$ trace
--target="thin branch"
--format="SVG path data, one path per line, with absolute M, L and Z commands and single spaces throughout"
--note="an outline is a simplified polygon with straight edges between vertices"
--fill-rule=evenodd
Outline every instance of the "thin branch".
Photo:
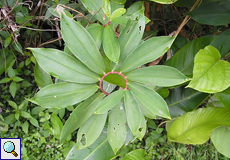
M 26 27 L 20 26 L 16 26 L 19 28 L 17 29 L 23 28 L 37 31 L 56 31 L 58 30 L 48 29 L 37 29 Z
M 76 10 L 71 8 L 71 7 L 66 6 L 62 4 L 58 4 L 55 10 L 58 10 L 56 9 L 60 6 L 62 6 L 66 8 L 76 12 L 86 19 L 89 23 L 90 23 L 89 19 L 83 14 L 80 12 Z
M 178 28 L 174 36 L 176 37 L 180 32 L 184 26 L 186 24 L 188 24 L 186 23 L 190 20 L 190 16 L 188 14 L 184 19 L 180 26 Z M 189 12 L 190 12 L 203 0 L 197 0 L 192 7 Z
M 17 0 L 15 4 L 10 11 L 11 12 L 8 12 L 4 19 L 2 19 L 4 20 L 0 22 L 0 24 L 4 22 L 7 18 L 9 15 L 17 5 L 19 1 L 20 0 Z
M 63 38 L 61 37 L 58 38 L 54 40 L 50 41 L 40 44 L 37 48 L 39 48 L 44 45 L 55 42 L 56 41 L 61 40 Z

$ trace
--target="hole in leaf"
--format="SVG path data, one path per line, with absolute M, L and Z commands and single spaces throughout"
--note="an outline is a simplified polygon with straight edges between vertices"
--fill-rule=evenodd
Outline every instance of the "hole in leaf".
M 83 146 L 86 145 L 86 134 L 82 134 L 82 136 L 80 142 Z
M 141 31 L 142 26 L 139 26 L 139 31 Z
M 117 129 L 114 127 L 113 130 L 114 131 Z
M 140 133 L 141 131 L 142 133 L 143 128 L 144 127 L 142 127 L 138 129 Z
M 117 125 L 119 126 L 121 124 L 118 123 Z

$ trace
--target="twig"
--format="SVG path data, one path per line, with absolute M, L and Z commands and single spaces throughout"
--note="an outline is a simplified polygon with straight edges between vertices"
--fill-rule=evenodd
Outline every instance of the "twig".
M 185 24 L 190 20 L 190 16 L 188 14 L 184 19 L 180 26 L 178 28 L 174 36 L 176 37 L 180 32 Z M 197 0 L 192 7 L 189 12 L 193 10 L 202 0 Z
M 214 107 L 217 107 L 214 102 L 211 98 L 212 97 L 209 98 L 212 103 Z
M 11 8 L 10 12 L 7 13 L 7 15 L 5 15 L 5 19 L 4 17 L 3 21 L 0 22 L 0 24 L 4 22 L 6 20 L 9 15 L 17 5 L 19 1 L 20 0 L 17 0 L 14 6 Z
M 62 6 L 66 8 L 76 12 L 86 19 L 89 23 L 90 23 L 89 19 L 83 14 L 80 12 L 76 10 L 62 4 L 58 4 L 55 10 L 58 10 L 56 9 L 60 6 Z
M 39 48 L 44 45 L 55 42 L 56 41 L 61 40 L 63 38 L 61 37 L 58 38 L 54 40 L 50 41 L 40 44 L 37 48 Z
M 26 27 L 21 26 L 17 26 L 19 29 L 22 28 L 33 30 L 38 31 L 56 31 L 58 30 L 48 29 L 37 29 Z

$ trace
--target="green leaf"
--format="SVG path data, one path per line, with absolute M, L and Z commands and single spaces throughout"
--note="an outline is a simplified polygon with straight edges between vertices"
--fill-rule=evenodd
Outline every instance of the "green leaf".
M 54 132 L 53 134 L 55 137 L 56 138 L 59 140 L 60 140 L 60 137 L 61 131 L 63 127 L 62 121 L 60 119 L 53 111 L 50 121 L 51 120 L 52 127 Z
M 102 159 L 107 160 L 111 159 L 115 156 L 111 147 L 109 143 L 108 144 L 107 133 L 106 128 L 104 128 L 104 129 L 99 137 L 93 144 L 86 148 L 78 150 L 76 150 L 76 146 L 73 147 L 70 151 L 66 158 L 66 160 L 74 160 L 72 159 L 87 160 Z
M 169 96 L 164 100 L 166 101 L 169 108 L 169 112 L 172 118 L 175 118 L 183 115 L 188 112 L 195 110 L 209 95 L 209 94 L 204 93 L 188 88 L 184 88 L 184 86 L 180 86 L 182 87 L 178 87 L 171 90 Z
M 87 30 L 94 40 L 95 41 L 98 48 L 99 49 L 100 49 L 102 41 L 103 28 L 104 30 L 103 26 L 97 23 L 94 23 L 90 25 L 86 28 Z
M 82 149 L 87 147 L 94 143 L 100 135 L 104 127 L 106 121 L 107 115 L 107 113 L 103 113 L 105 114 L 96 115 L 92 115 L 80 128 L 78 132 L 77 137 L 76 149 Z
M 14 108 L 16 111 L 18 108 L 18 107 L 16 103 L 12 101 L 8 100 L 7 102 L 8 102 L 10 106 Z
M 110 0 L 113 2 L 120 4 L 123 4 L 127 1 L 125 0 Z
M 23 80 L 23 79 L 19 77 L 15 76 L 14 78 L 13 76 L 13 81 L 16 82 L 24 81 Z
M 87 99 L 82 103 L 73 110 L 75 111 L 73 111 L 64 125 L 63 129 L 62 130 L 60 138 L 62 144 L 67 137 L 70 134 L 84 124 L 90 117 L 92 115 L 98 104 L 102 99 L 103 98 L 103 94 L 98 92 L 98 93 L 95 94 Z
M 4 78 L 0 80 L 0 83 L 6 83 L 10 81 L 12 79 L 8 78 Z
M 211 46 L 208 46 L 204 48 L 206 49 L 202 49 L 196 54 L 194 62 L 193 79 L 192 79 L 187 87 L 189 87 L 197 90 L 203 92 L 211 93 L 220 92 L 224 90 L 230 86 L 230 64 L 226 61 L 222 60 L 218 60 L 221 58 L 219 51 L 215 48 Z
M 181 72 L 187 76 L 191 76 L 192 74 L 194 62 L 194 58 L 197 53 L 200 49 L 202 49 L 211 43 L 215 38 L 214 36 L 206 36 L 195 39 L 184 46 L 171 58 L 167 61 L 166 61 L 165 65 L 168 65 L 173 67 L 177 69 Z
M 87 10 L 96 18 L 104 25 L 108 23 L 109 19 L 108 18 L 104 16 L 104 13 L 102 8 L 103 4 L 103 1 L 101 0 L 95 0 L 91 1 L 87 0 L 81 0 L 82 3 Z
M 170 118 L 168 107 L 166 103 L 162 97 L 156 92 L 139 84 L 133 82 L 129 82 L 129 85 L 131 93 L 133 94 L 136 99 L 138 99 L 141 104 L 148 110 L 149 110 L 151 114 L 152 112 L 157 115 L 163 117 L 171 119 Z
M 28 87 L 32 85 L 32 84 L 25 80 L 21 83 L 22 87 L 28 88 L 26 87 Z
M 32 51 L 40 67 L 46 72 L 57 78 L 67 81 L 81 83 L 93 83 L 99 81 L 99 79 L 98 75 L 93 72 L 86 67 L 85 65 L 75 58 L 63 52 L 56 49 L 35 48 L 30 48 Z
M 141 122 L 135 135 L 135 137 L 136 137 L 141 141 L 143 140 L 141 139 L 145 136 L 147 127 L 145 118 L 142 116 L 140 120 L 140 122 Z
M 207 108 L 202 108 L 186 114 L 175 120 L 171 126 L 168 131 L 168 140 L 170 141 L 182 143 L 187 144 L 202 144 L 208 140 L 210 135 L 215 128 L 223 125 L 230 126 L 230 112 L 224 108 L 215 107 L 209 107 Z
M 7 48 L 11 42 L 12 40 L 12 38 L 11 37 L 7 37 L 4 41 L 4 47 Z
M 66 82 L 61 82 L 63 83 L 52 84 L 47 86 L 43 88 L 31 99 L 28 100 L 30 101 L 45 108 L 64 108 L 70 105 L 73 105 L 89 97 L 96 92 L 98 88 L 96 84 L 81 84 Z
M 149 1 L 153 1 L 157 3 L 164 4 L 171 4 L 176 2 L 178 0 L 151 0 Z
M 223 105 L 230 111 L 230 88 L 227 89 L 221 92 L 216 94 L 216 95 Z
M 121 75 L 117 74 L 111 74 L 107 75 L 104 79 L 104 81 L 105 81 L 111 84 L 121 86 L 119 87 L 125 88 L 126 86 L 126 81 L 125 80 Z
M 102 8 L 104 12 L 107 17 L 110 17 L 111 12 L 110 1 L 108 0 L 103 0 L 103 4 Z
M 106 93 L 111 93 L 116 87 L 116 85 L 111 84 L 105 81 L 103 81 L 102 84 L 104 91 L 108 92 Z
M 22 101 L 18 108 L 20 110 L 26 109 L 28 105 L 28 101 L 27 100 L 23 100 L 25 101 Z
M 165 87 L 178 85 L 183 83 L 187 81 L 187 78 L 180 72 L 176 69 L 168 66 L 158 65 L 155 66 L 153 66 L 137 69 L 133 71 L 132 71 L 126 76 L 128 80 L 135 81 L 146 84 Z
M 17 112 L 15 113 L 15 117 L 18 121 L 20 116 L 19 112 Z
M 124 14 L 125 14 L 126 10 L 126 9 L 123 8 L 119 8 L 114 11 L 113 12 L 111 15 L 110 20 L 112 21 L 117 18 Z
M 123 90 L 119 90 L 117 91 L 116 91 L 109 95 L 100 102 L 97 107 L 95 111 L 94 110 L 94 114 L 102 114 L 107 112 L 120 102 L 120 101 L 123 96 L 124 92 Z
M 7 124 L 11 124 L 15 122 L 16 121 L 15 114 L 10 114 L 10 115 L 4 118 L 4 122 Z
M 49 74 L 48 74 L 44 71 L 42 69 L 39 65 L 39 64 L 36 63 L 34 70 L 34 74 L 35 80 L 39 88 L 42 88 L 53 83 L 51 78 Z
M 8 69 L 8 76 L 11 78 L 15 77 L 15 72 L 11 66 L 9 66 Z
M 23 131 L 27 134 L 28 134 L 28 131 L 29 125 L 28 121 L 25 121 L 21 126 Z
M 142 119 L 144 119 L 144 117 L 141 110 L 140 109 L 138 105 L 138 103 L 136 99 L 134 97 L 129 90 L 126 90 L 125 92 L 124 101 L 126 114 L 127 120 L 128 125 L 133 134 L 134 135 L 135 135 L 139 128 L 141 123 Z
M 132 151 L 125 155 L 124 160 L 141 160 L 145 159 L 145 155 L 147 154 L 145 150 L 143 149 L 135 149 L 137 150 L 132 150 Z
M 39 127 L 38 121 L 34 118 L 33 117 L 29 119 L 30 123 L 36 127 Z
M 139 20 L 137 21 L 128 21 L 126 26 L 121 32 L 119 38 L 118 36 L 118 40 L 120 48 L 120 56 L 119 63 L 123 63 L 124 59 L 138 46 L 142 38 L 144 32 L 145 26 L 145 20 L 143 16 L 140 16 Z
M 17 87 L 15 82 L 12 82 L 10 85 L 10 92 L 13 98 L 14 98 L 17 90 Z
M 90 69 L 95 72 L 99 74 L 103 74 L 105 69 L 105 67 L 104 62 L 95 42 L 86 29 L 84 28 L 78 23 L 71 18 L 63 14 L 62 13 L 61 20 L 62 35 L 66 44 L 72 53 L 83 63 Z
M 0 55 L 0 75 L 4 72 L 6 71 L 4 70 L 8 70 L 6 68 L 14 61 L 15 61 L 14 57 L 15 58 L 13 54 L 9 54 L 4 58 L 3 59 Z M 7 51 L 6 49 L 5 52 Z
M 229 52 L 230 48 L 230 29 L 227 30 L 223 32 L 214 39 L 210 45 L 211 45 L 219 50 L 219 51 L 221 55 L 221 57 L 227 56 L 225 55 Z
M 150 119 L 156 119 L 156 113 L 155 115 L 154 111 L 150 110 L 147 108 L 138 100 L 138 104 L 144 116 Z
M 120 54 L 120 48 L 114 31 L 110 25 L 106 25 L 104 28 L 103 33 L 103 48 L 106 55 L 110 60 L 116 63 L 118 63 L 119 58 Z
M 229 148 L 230 134 L 230 127 L 222 126 L 217 128 L 212 132 L 211 139 L 214 145 L 218 152 L 219 152 L 225 156 L 229 158 L 230 158 Z
M 125 72 L 132 70 L 146 63 L 153 61 L 163 55 L 169 49 L 175 38 L 176 37 L 161 36 L 163 37 L 154 37 L 144 42 L 135 49 L 124 61 L 124 62 L 120 68 L 120 71 Z
M 114 153 L 116 154 L 119 149 L 124 145 L 126 139 L 127 131 L 126 122 L 126 118 L 124 108 L 122 104 L 118 104 L 112 109 L 109 115 L 108 133 L 108 140 L 112 148 Z
M 187 14 L 191 16 L 191 18 L 192 18 L 196 21 L 202 24 L 215 25 L 213 26 L 224 25 L 228 25 L 226 24 L 230 23 L 230 1 L 228 1 L 222 4 L 220 4 L 220 2 L 216 1 L 218 2 L 211 2 L 196 8 L 192 11 Z M 213 12 L 214 11 L 216 12 Z
M 30 114 L 29 113 L 25 111 L 21 111 L 20 114 L 22 117 L 27 118 L 32 118 Z

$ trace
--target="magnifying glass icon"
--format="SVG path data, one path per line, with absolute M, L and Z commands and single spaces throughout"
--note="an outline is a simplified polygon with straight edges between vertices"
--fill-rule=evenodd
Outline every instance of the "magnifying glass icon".
M 8 141 L 4 143 L 3 147 L 4 151 L 8 153 L 12 153 L 16 158 L 18 155 L 14 150 L 15 150 L 15 146 L 13 142 L 9 141 Z

